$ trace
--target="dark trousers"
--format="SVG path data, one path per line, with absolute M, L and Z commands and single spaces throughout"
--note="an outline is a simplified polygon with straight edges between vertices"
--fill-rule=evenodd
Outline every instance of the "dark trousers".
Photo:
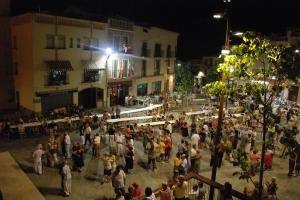
M 218 166 L 220 169 L 221 166 L 224 153 L 225 152 L 219 152 L 218 155 Z
M 85 137 L 85 144 L 86 146 L 88 140 L 89 144 L 90 145 L 91 145 L 91 141 L 90 134 L 86 134 Z
M 291 175 L 289 176 L 293 175 L 293 174 L 295 167 L 295 160 L 293 160 L 289 159 L 289 170 L 288 175 Z
M 152 158 L 148 157 L 148 159 L 147 168 L 150 169 L 151 162 L 152 164 L 152 168 L 153 170 L 157 167 L 156 166 L 155 158 L 150 157 Z
M 191 171 L 195 171 L 196 163 L 196 159 L 191 159 Z

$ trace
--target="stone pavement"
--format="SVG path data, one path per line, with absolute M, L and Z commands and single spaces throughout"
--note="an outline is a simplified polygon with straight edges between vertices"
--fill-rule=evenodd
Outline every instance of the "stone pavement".
M 17 161 L 21 167 L 31 180 L 45 197 L 48 200 L 53 200 L 66 199 L 61 196 L 60 183 L 60 177 L 58 173 L 58 169 L 52 168 L 45 168 L 42 176 L 34 174 L 31 154 L 35 147 L 39 143 L 46 143 L 46 137 L 39 137 L 37 138 L 25 138 L 12 141 L 0 140 L 0 151 L 9 151 Z M 85 167 L 81 173 L 73 172 L 72 193 L 68 199 L 77 200 L 87 199 L 100 200 L 106 197 L 110 198 L 114 196 L 114 192 L 110 183 L 106 183 L 102 184 L 100 180 L 103 174 L 103 166 L 101 160 L 91 160 L 90 154 L 86 154 L 85 159 Z M 158 169 L 153 172 L 145 170 L 146 157 L 144 154 L 141 141 L 135 141 L 135 159 L 134 168 L 131 173 L 127 177 L 126 188 L 134 182 L 139 183 L 143 189 L 148 185 L 154 189 L 159 187 L 163 181 L 167 181 L 172 177 L 173 171 L 173 160 L 177 146 L 181 138 L 178 133 L 174 133 L 173 142 L 174 143 L 172 157 L 169 163 L 157 163 Z M 299 187 L 300 181 L 300 177 L 294 177 L 290 178 L 287 176 L 288 160 L 280 158 L 276 155 L 273 161 L 273 170 L 264 173 L 266 179 L 273 177 L 277 177 L 278 185 L 278 196 L 280 200 L 295 200 L 300 199 L 300 192 Z M 224 160 L 222 168 L 218 170 L 217 181 L 221 183 L 228 181 L 232 183 L 234 189 L 242 192 L 244 187 L 248 185 L 252 188 L 252 184 L 232 176 L 232 173 L 239 169 Z M 200 174 L 206 177 L 210 177 L 211 173 L 211 169 L 209 165 L 210 157 L 210 152 L 202 149 L 203 157 L 201 161 Z M 78 131 L 70 134 L 73 141 L 78 140 Z M 258 180 L 258 175 L 253 179 Z M 102 148 L 102 152 L 108 149 Z

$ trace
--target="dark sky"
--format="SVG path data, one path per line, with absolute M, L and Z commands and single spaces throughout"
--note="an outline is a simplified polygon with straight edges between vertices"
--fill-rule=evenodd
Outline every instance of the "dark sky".
M 225 21 L 211 19 L 214 13 L 224 11 L 224 7 L 223 0 L 122 0 L 28 0 L 12 0 L 12 13 L 15 15 L 26 11 L 33 10 L 38 11 L 38 6 L 43 11 L 51 11 L 59 13 L 65 10 L 69 7 L 75 7 L 90 13 L 95 13 L 105 15 L 118 15 L 123 16 L 134 21 L 143 22 L 156 26 L 172 30 L 179 32 L 178 49 L 179 57 L 184 59 L 193 58 L 198 58 L 202 56 L 217 55 L 220 51 L 225 39 Z M 229 12 L 232 31 L 244 31 L 249 30 L 261 32 L 268 35 L 272 33 L 285 33 L 286 27 L 293 26 L 300 26 L 300 0 L 231 0 Z

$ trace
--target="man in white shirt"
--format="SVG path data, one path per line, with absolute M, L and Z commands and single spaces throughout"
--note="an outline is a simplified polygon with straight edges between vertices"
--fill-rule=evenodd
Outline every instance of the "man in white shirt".
M 171 135 L 172 133 L 172 124 L 170 122 L 166 122 L 166 128 L 170 133 Z
M 116 151 L 118 156 L 123 156 L 123 151 L 124 153 L 123 148 L 123 138 L 122 133 L 123 132 L 119 131 L 117 136 L 116 137 Z
M 65 141 L 65 145 L 66 157 L 69 159 L 71 156 L 70 152 L 71 140 L 69 134 L 70 133 L 66 133 L 65 136 L 64 141 L 65 139 L 64 143 Z
M 63 183 L 64 192 L 65 196 L 69 196 L 71 192 L 71 178 L 72 180 L 71 170 L 67 162 L 68 161 L 64 161 L 64 165 L 62 169 Z
M 200 137 L 198 133 L 194 133 L 191 137 L 191 145 L 194 146 L 195 144 L 195 148 L 198 149 L 199 141 L 200 141 Z

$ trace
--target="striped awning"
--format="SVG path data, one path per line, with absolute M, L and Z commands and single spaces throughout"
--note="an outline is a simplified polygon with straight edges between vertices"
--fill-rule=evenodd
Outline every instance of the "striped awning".
M 69 71 L 73 70 L 72 66 L 70 62 L 71 61 L 65 60 L 55 60 L 51 61 L 45 61 L 48 66 L 50 70 L 57 71 L 62 71 L 60 70 Z
M 90 60 L 82 60 L 81 62 L 85 70 L 97 71 L 101 70 L 100 68 L 96 63 L 96 61 Z

